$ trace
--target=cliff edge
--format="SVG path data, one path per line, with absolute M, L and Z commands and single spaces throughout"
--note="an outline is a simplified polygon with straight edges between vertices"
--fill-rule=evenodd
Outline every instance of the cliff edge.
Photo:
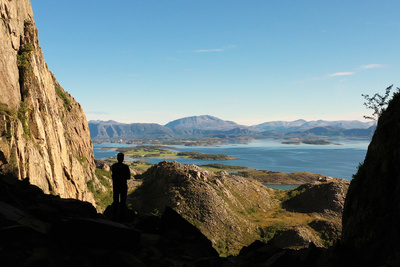
M 363 164 L 361 164 L 357 173 L 351 183 L 346 198 L 343 216 L 343 244 L 354 248 L 369 262 L 380 264 L 385 263 L 389 266 L 399 266 L 400 262 L 400 245 L 398 241 L 400 238 L 400 232 L 399 228 L 400 222 L 400 141 L 399 137 L 400 133 L 400 94 L 396 93 L 390 102 L 388 108 L 383 113 L 379 119 L 377 128 L 369 147 Z
M 73 198 L 88 201 L 94 203 L 93 196 L 87 189 L 87 182 L 92 179 L 95 168 L 93 151 L 86 117 L 81 107 L 72 96 L 65 92 L 47 67 L 38 40 L 38 31 L 35 25 L 31 4 L 29 0 L 0 0 L 0 167 L 0 171 L 4 174 L 10 173 L 21 179 L 29 177 L 31 183 L 38 186 L 46 193 L 51 193 L 66 198 Z

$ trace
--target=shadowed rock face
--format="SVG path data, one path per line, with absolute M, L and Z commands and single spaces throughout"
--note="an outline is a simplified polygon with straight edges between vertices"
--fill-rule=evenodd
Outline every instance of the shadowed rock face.
M 38 31 L 35 26 L 30 0 L 9 1 L 5 0 L 0 0 L 0 171 L 4 173 L 11 173 L 21 179 L 29 177 L 31 183 L 36 185 L 47 193 L 51 192 L 64 197 L 86 200 L 94 203 L 92 194 L 88 192 L 86 183 L 93 178 L 94 168 L 94 161 L 93 150 L 88 126 L 85 115 L 80 105 L 58 83 L 53 75 L 47 68 L 38 39 Z
M 301 185 L 297 188 L 290 191 L 294 192 L 298 192 L 298 194 L 283 203 L 283 207 L 288 210 L 305 213 L 319 212 L 320 213 L 327 213 L 341 216 L 343 210 L 345 199 L 349 184 L 348 180 L 332 178 L 331 182 L 324 182 L 312 184 L 310 183 Z
M 351 183 L 347 194 L 343 216 L 343 244 L 354 247 L 368 260 L 375 261 L 380 263 L 385 262 L 394 264 L 393 266 L 400 266 L 400 215 L 400 111 L 400 95 L 397 93 L 391 101 L 387 109 L 381 116 L 379 120 L 377 129 L 369 146 L 364 163 L 360 166 L 358 171 Z
M 64 199 L 51 195 L 46 195 L 37 187 L 10 177 L 0 175 L 0 265 L 5 267 L 12 266 L 183 266 L 204 259 L 213 258 L 217 262 L 223 262 L 223 259 L 218 259 L 218 253 L 211 247 L 211 242 L 197 229 L 173 210 L 167 207 L 161 217 L 152 216 L 140 217 L 127 221 L 123 224 L 114 222 L 101 214 L 97 213 L 95 208 L 90 203 L 72 199 Z M 197 266 L 210 266 L 206 264 Z

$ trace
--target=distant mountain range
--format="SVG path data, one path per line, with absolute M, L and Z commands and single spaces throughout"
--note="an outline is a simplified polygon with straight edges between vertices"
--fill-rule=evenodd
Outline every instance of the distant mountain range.
M 181 118 L 170 122 L 165 125 L 153 123 L 133 123 L 129 124 L 121 123 L 112 120 L 108 121 L 89 121 L 89 126 L 92 140 L 110 140 L 121 139 L 125 140 L 134 139 L 161 139 L 194 138 L 228 138 L 249 137 L 254 138 L 275 137 L 288 138 L 293 137 L 310 138 L 333 137 L 372 137 L 376 127 L 375 122 L 345 121 L 326 121 L 322 120 L 312 121 L 299 120 L 293 121 L 273 121 L 251 126 L 241 125 L 231 121 L 222 120 L 216 117 L 206 115 Z

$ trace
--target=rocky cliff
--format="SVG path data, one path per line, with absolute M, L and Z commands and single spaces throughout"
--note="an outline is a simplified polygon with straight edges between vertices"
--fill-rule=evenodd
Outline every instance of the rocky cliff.
M 383 266 L 384 262 L 388 266 L 400 266 L 400 245 L 399 241 L 400 237 L 400 144 L 400 95 L 398 92 L 390 102 L 387 110 L 383 113 L 379 119 L 377 128 L 372 140 L 368 148 L 366 158 L 351 182 L 346 200 L 343 217 L 343 243 L 348 246 L 353 247 L 370 263 L 376 262 L 376 266 Z
M 0 149 L 0 171 L 4 173 L 11 173 L 22 179 L 29 177 L 31 183 L 38 186 L 46 193 L 51 193 L 70 198 L 74 198 L 93 202 L 93 196 L 87 189 L 86 182 L 93 179 L 94 167 L 94 158 L 88 125 L 82 109 L 72 96 L 65 92 L 47 67 L 38 40 L 38 31 L 35 26 L 30 0 L 0 0 Z

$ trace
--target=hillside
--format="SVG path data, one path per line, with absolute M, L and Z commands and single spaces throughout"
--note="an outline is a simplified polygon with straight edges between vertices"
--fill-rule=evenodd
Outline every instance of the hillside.
M 295 239 L 283 241 L 270 240 L 281 248 L 303 248 L 308 246 L 311 242 L 322 247 L 328 244 L 333 244 L 340 234 L 341 229 L 340 225 L 341 211 L 349 182 L 341 179 L 333 179 L 327 182 L 315 182 L 307 187 L 286 192 L 265 187 L 255 180 L 222 172 L 210 172 L 193 165 L 182 165 L 176 162 L 161 162 L 148 170 L 140 176 L 144 183 L 128 197 L 128 201 L 139 214 L 154 213 L 162 214 L 166 206 L 170 207 L 195 226 L 211 241 L 215 249 L 224 256 L 238 253 L 241 248 L 250 244 L 258 239 L 269 240 L 276 235 L 290 235 Z M 306 205 L 309 209 L 305 211 L 287 210 L 282 206 L 287 202 L 290 207 Z M 322 229 L 331 232 L 332 236 L 322 239 L 318 233 Z M 327 199 L 326 203 L 319 202 L 320 197 Z M 321 225 L 315 229 L 313 223 Z
M 91 138 L 96 139 L 150 139 L 154 138 L 159 139 L 166 139 L 174 137 L 174 133 L 171 129 L 157 124 L 151 123 L 138 123 L 128 124 L 120 123 L 113 121 L 89 121 L 89 126 Z

